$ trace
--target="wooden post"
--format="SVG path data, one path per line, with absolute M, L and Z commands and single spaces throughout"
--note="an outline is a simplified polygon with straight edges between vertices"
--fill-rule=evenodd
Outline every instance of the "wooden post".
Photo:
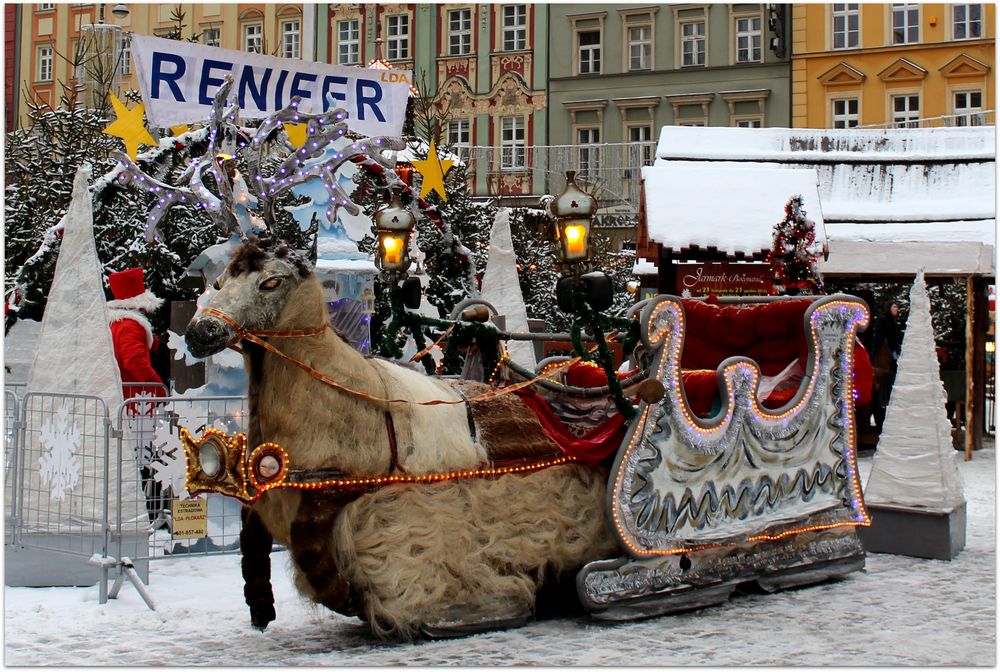
M 986 312 L 985 281 L 975 276 L 968 276 L 967 281 L 966 351 L 965 456 L 966 461 L 972 460 L 973 450 L 981 448 L 983 431 L 985 392 L 985 337 Z

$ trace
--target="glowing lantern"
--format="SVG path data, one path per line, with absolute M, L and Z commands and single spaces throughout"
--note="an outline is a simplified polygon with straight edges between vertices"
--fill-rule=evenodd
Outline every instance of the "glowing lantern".
M 415 226 L 415 217 L 401 202 L 399 189 L 393 191 L 391 201 L 375 213 L 376 230 L 378 238 L 378 264 L 380 268 L 388 271 L 403 272 L 412 264 L 408 253 L 410 236 Z
M 585 261 L 590 259 L 590 233 L 593 217 L 597 210 L 597 201 L 593 196 L 579 188 L 575 181 L 575 171 L 566 171 L 567 184 L 563 191 L 556 197 L 551 206 L 551 211 L 556 219 L 556 234 L 560 261 L 570 263 Z

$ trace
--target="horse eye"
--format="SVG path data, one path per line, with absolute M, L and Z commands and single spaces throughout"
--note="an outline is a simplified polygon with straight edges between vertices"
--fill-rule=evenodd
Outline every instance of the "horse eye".
M 280 285 L 282 279 L 279 275 L 268 279 L 262 282 L 258 287 L 263 290 L 267 290 L 274 289 Z
M 217 280 L 213 282 L 212 287 L 213 289 L 217 291 L 221 289 L 221 286 L 218 280 Z

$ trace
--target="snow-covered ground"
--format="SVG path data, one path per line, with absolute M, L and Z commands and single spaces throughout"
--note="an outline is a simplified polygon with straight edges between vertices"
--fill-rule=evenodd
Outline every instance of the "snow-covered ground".
M 127 583 L 117 600 L 99 606 L 97 588 L 5 588 L 4 664 L 59 666 L 254 666 L 275 665 L 336 666 L 457 665 L 695 666 L 778 665 L 789 666 L 996 665 L 995 445 L 991 441 L 968 462 L 960 463 L 968 505 L 967 547 L 950 562 L 869 553 L 866 570 L 847 579 L 771 595 L 742 595 L 721 606 L 638 622 L 606 624 L 583 615 L 537 622 L 516 630 L 489 633 L 455 640 L 390 643 L 374 641 L 360 622 L 311 606 L 298 597 L 290 581 L 286 554 L 274 555 L 273 580 L 278 618 L 263 634 L 250 627 L 237 555 L 162 561 L 152 565 L 150 587 L 158 609 L 150 611 Z M 864 477 L 871 469 L 870 457 L 859 461 Z

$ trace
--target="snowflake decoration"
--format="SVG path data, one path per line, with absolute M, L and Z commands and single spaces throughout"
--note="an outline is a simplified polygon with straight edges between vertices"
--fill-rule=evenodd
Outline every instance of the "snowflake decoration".
M 145 449 L 142 457 L 143 463 L 149 467 L 155 479 L 165 491 L 169 488 L 176 497 L 185 492 L 186 478 L 186 460 L 183 448 L 178 435 L 178 428 L 182 426 L 198 432 L 204 425 L 203 419 L 199 417 L 193 404 L 189 402 L 185 404 L 179 402 L 172 413 L 158 415 L 151 443 Z
M 40 469 L 39 473 L 42 483 L 51 488 L 51 499 L 58 501 L 62 501 L 80 480 L 80 463 L 76 454 L 82 444 L 82 435 L 75 421 L 69 429 L 69 410 L 63 406 L 57 413 L 54 423 L 44 423 L 40 430 L 40 444 L 48 449 L 39 459 Z

